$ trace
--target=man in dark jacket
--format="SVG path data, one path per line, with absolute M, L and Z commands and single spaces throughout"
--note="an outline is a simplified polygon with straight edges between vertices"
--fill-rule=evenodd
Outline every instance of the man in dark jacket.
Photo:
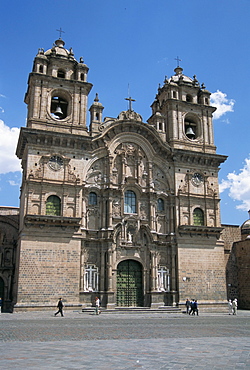
M 59 298 L 58 305 L 57 304 L 58 310 L 54 315 L 56 316 L 59 312 L 61 315 L 61 316 L 65 316 L 63 314 L 63 307 L 62 298 Z

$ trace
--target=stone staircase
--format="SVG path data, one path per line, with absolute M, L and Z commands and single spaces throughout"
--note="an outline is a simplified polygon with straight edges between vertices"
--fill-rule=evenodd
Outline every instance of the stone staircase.
M 153 313 L 167 313 L 165 314 L 176 313 L 181 314 L 182 312 L 181 308 L 177 307 L 167 306 L 163 306 L 158 308 L 144 307 L 116 307 L 111 309 L 103 308 L 101 306 L 101 312 L 104 313 L 120 314 L 122 313 L 126 314 L 130 313 L 132 314 Z M 93 312 L 95 311 L 95 307 L 85 307 L 87 308 L 82 308 L 82 312 Z

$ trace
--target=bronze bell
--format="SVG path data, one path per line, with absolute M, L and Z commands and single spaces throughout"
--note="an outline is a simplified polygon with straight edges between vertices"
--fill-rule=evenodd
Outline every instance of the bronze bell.
M 54 113 L 54 116 L 55 114 L 58 118 L 62 118 L 63 114 L 62 110 L 60 106 L 61 105 L 58 105 Z
M 194 139 L 195 138 L 195 134 L 191 126 L 190 126 L 187 128 L 186 135 L 189 139 Z

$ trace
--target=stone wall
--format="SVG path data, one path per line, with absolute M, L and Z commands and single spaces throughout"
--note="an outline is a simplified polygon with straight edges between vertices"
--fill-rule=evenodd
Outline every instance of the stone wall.
M 234 242 L 237 242 L 241 240 L 241 229 L 239 225 L 228 225 L 222 224 L 223 230 L 221 234 L 221 238 L 224 242 L 225 256 L 226 282 L 227 295 L 227 299 L 233 299 L 237 297 L 237 270 L 235 262 L 235 257 L 232 253 L 231 254 Z
M 207 247 L 201 244 L 199 247 L 185 248 L 179 248 L 178 251 L 179 275 L 179 285 L 180 303 L 183 303 L 187 298 L 192 299 L 197 299 L 200 303 L 204 302 L 208 303 L 219 302 L 225 302 L 226 298 L 225 289 L 225 283 L 224 248 L 222 247 Z
M 80 244 L 79 240 L 72 238 L 72 233 L 62 232 L 61 227 L 47 227 L 47 231 L 42 232 L 38 230 L 31 235 L 27 234 L 26 239 L 21 241 L 20 250 L 19 280 L 18 285 L 18 304 L 15 308 L 19 309 L 25 308 L 28 304 L 29 308 L 44 305 L 44 307 L 49 306 L 55 306 L 59 297 L 62 297 L 64 302 L 69 305 L 74 305 L 79 303 L 80 260 Z
M 250 238 L 245 240 L 234 243 L 232 251 L 232 254 L 235 258 L 235 263 L 237 271 L 237 275 L 238 293 L 238 304 L 239 308 L 246 309 L 250 309 Z

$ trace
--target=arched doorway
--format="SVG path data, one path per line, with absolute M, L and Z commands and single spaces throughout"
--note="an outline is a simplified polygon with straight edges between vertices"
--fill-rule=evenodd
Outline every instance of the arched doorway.
M 117 306 L 134 307 L 143 306 L 143 295 L 142 272 L 142 266 L 139 262 L 132 260 L 126 260 L 119 263 L 117 269 Z

